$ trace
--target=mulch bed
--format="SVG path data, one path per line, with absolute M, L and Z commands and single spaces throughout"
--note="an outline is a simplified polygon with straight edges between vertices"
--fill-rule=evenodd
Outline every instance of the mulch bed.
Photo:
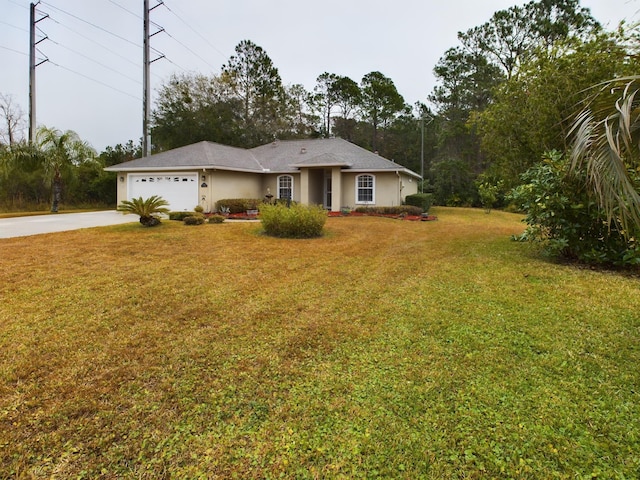
M 358 212 L 353 212 L 347 213 L 330 211 L 328 214 L 329 217 L 345 217 L 368 216 L 372 216 L 388 218 L 404 220 L 413 221 L 434 221 L 438 218 L 434 215 L 419 215 L 421 216 L 414 215 L 392 214 L 378 214 Z
M 434 215 L 423 215 L 419 216 L 415 215 L 394 215 L 374 214 L 359 212 L 355 212 L 345 213 L 332 211 L 328 212 L 328 217 L 351 217 L 372 216 L 411 221 L 434 221 L 438 218 Z M 258 219 L 258 214 L 235 213 L 237 214 L 230 214 L 226 217 L 230 220 L 254 220 Z

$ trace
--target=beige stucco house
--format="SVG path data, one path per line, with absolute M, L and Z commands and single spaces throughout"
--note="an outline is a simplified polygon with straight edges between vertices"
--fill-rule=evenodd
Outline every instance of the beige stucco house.
M 199 204 L 207 211 L 214 211 L 216 201 L 227 198 L 264 198 L 268 195 L 278 198 L 288 198 L 304 204 L 320 204 L 333 211 L 339 211 L 342 207 L 375 206 L 394 206 L 402 204 L 406 196 L 417 193 L 421 176 L 404 167 L 342 139 L 334 138 L 282 141 L 277 141 L 251 149 L 243 149 L 204 141 L 109 167 L 104 170 L 117 172 L 117 202 L 139 197 L 147 198 L 156 194 L 167 200 L 172 211 L 190 211 Z

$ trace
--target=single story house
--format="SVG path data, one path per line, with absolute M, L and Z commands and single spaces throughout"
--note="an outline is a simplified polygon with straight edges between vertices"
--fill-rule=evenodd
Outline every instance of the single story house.
M 266 198 L 289 199 L 305 204 L 320 204 L 329 210 L 338 211 L 343 207 L 374 206 L 394 206 L 402 204 L 407 195 L 418 193 L 419 174 L 345 140 L 337 138 L 277 141 L 251 149 L 237 148 L 204 141 L 104 168 L 117 173 L 117 199 L 119 204 L 122 200 L 158 195 L 167 200 L 172 211 L 191 211 L 199 204 L 207 211 L 213 211 L 217 200 L 228 198 Z

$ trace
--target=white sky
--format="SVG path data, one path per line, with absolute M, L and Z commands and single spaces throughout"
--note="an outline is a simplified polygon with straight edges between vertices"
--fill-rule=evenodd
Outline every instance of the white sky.
M 485 23 L 495 11 L 526 3 L 518 0 L 354 0 L 238 0 L 230 1 L 184 0 L 165 0 L 165 6 L 160 5 L 151 12 L 151 21 L 166 30 L 151 37 L 151 47 L 167 56 L 152 63 L 151 87 L 154 92 L 174 72 L 218 73 L 241 40 L 248 39 L 262 47 L 274 62 L 285 84 L 299 83 L 312 91 L 317 76 L 325 71 L 348 76 L 359 83 L 364 74 L 377 70 L 391 78 L 407 103 L 424 102 L 434 86 L 433 68 L 446 49 L 458 45 L 456 33 Z M 47 13 L 49 17 L 38 22 L 38 38 L 49 37 L 38 45 L 38 59 L 50 59 L 37 68 L 37 123 L 63 130 L 72 129 L 100 152 L 107 146 L 139 139 L 142 134 L 142 31 L 143 0 L 45 0 L 38 5 L 39 17 Z M 12 96 L 28 118 L 28 84 L 29 0 L 0 0 L 0 93 Z M 581 0 L 595 18 L 611 30 L 622 20 L 639 21 L 640 0 Z M 157 0 L 148 0 L 153 8 Z

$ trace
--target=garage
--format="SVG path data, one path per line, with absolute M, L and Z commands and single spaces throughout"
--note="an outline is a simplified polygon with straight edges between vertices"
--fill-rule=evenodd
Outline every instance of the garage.
M 128 174 L 128 194 L 127 196 L 129 200 L 141 197 L 145 199 L 155 195 L 159 196 L 166 200 L 169 204 L 168 208 L 172 211 L 192 211 L 198 204 L 198 173 L 162 173 L 160 174 L 149 173 L 145 174 Z

